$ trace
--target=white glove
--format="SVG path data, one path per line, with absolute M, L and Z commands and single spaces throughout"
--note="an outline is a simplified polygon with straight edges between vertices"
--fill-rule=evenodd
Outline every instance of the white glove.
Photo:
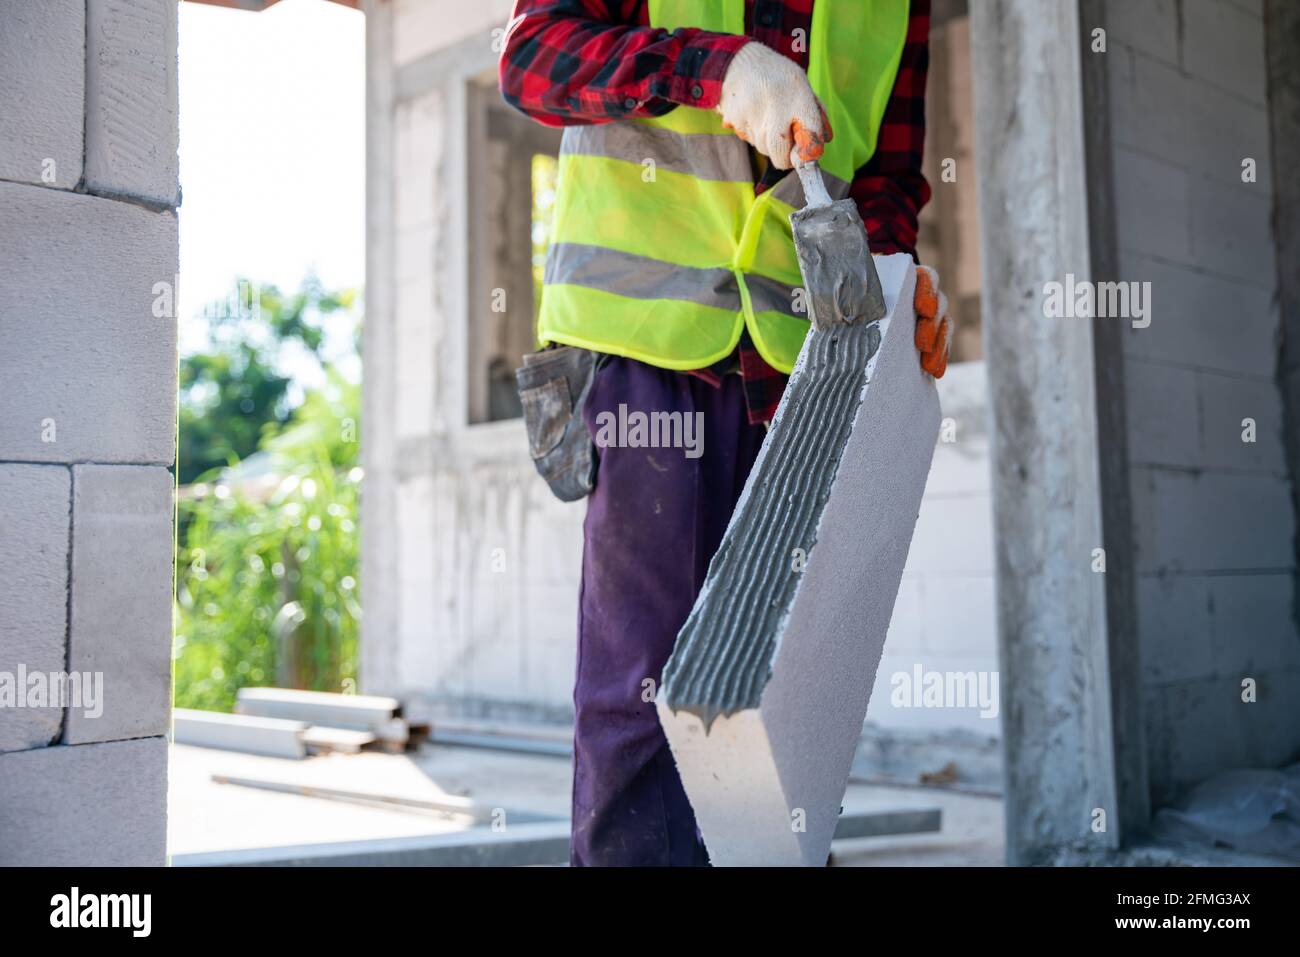
M 750 41 L 735 55 L 724 77 L 717 109 L 725 126 L 766 156 L 777 168 L 788 169 L 797 162 L 802 165 L 800 158 L 791 156 L 796 121 L 808 132 L 816 154 L 805 157 L 810 161 L 820 155 L 820 145 L 831 133 L 825 114 L 803 70 L 796 63 L 756 41 Z

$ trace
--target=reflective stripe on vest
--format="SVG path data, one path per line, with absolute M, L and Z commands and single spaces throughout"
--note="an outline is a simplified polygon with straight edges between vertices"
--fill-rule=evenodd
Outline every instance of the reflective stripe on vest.
M 746 326 L 761 355 L 777 369 L 790 371 L 808 328 L 788 216 L 805 203 L 797 176 L 787 175 L 773 189 L 755 197 L 750 147 L 723 127 L 716 111 L 679 106 L 664 116 L 566 128 L 562 141 L 553 234 L 547 259 L 537 338 L 631 357 L 670 369 L 697 369 L 729 356 Z M 828 189 L 835 198 L 847 197 L 853 175 L 874 153 L 880 120 L 892 89 L 907 27 L 907 0 L 816 0 L 809 46 L 809 79 L 828 113 L 834 134 L 821 163 Z M 744 0 L 650 0 L 651 24 L 669 29 L 688 25 L 730 34 L 743 32 Z

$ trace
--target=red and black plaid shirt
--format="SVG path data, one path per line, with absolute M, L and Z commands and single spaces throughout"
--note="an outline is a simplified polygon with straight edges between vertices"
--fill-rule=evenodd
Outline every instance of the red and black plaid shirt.
M 628 117 L 664 115 L 680 104 L 701 108 L 717 107 L 725 74 L 734 54 L 751 39 L 761 42 L 807 69 L 807 53 L 794 50 L 795 29 L 810 36 L 814 0 L 746 0 L 744 37 L 688 28 L 671 31 L 650 27 L 647 0 L 517 0 L 500 62 L 500 85 L 505 101 L 548 127 L 599 123 Z M 927 68 L 930 0 L 911 0 L 908 32 L 895 84 L 878 135 L 876 153 L 855 175 L 851 187 L 876 254 L 915 253 L 918 212 L 931 195 L 921 170 L 925 123 L 924 98 Z M 759 356 L 746 332 L 732 358 L 695 374 L 717 384 L 726 371 L 740 365 L 751 423 L 771 420 L 787 379 Z M 772 187 L 786 172 L 770 166 L 755 188 L 758 193 Z

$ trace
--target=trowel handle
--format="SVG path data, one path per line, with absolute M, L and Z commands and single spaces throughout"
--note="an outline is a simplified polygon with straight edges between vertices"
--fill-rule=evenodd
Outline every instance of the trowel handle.
M 795 167 L 802 185 L 806 201 L 806 208 L 828 206 L 832 204 L 832 199 L 825 186 L 819 165 L 815 162 Z
M 830 206 L 832 200 L 826 188 L 817 161 L 824 154 L 824 142 L 821 135 L 807 128 L 797 120 L 793 123 L 795 147 L 792 151 L 791 160 L 799 176 L 805 196 L 807 207 Z

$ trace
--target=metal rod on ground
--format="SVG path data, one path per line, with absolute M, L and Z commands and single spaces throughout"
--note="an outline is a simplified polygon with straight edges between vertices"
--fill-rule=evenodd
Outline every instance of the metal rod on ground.
M 498 820 L 517 823 L 533 823 L 560 820 L 555 816 L 494 806 L 485 806 L 467 799 L 449 795 L 437 800 L 362 792 L 270 780 L 241 777 L 214 773 L 211 780 L 218 783 L 337 801 L 370 805 L 379 805 L 395 809 L 405 809 L 435 812 L 440 814 L 466 816 L 479 823 L 491 824 Z

